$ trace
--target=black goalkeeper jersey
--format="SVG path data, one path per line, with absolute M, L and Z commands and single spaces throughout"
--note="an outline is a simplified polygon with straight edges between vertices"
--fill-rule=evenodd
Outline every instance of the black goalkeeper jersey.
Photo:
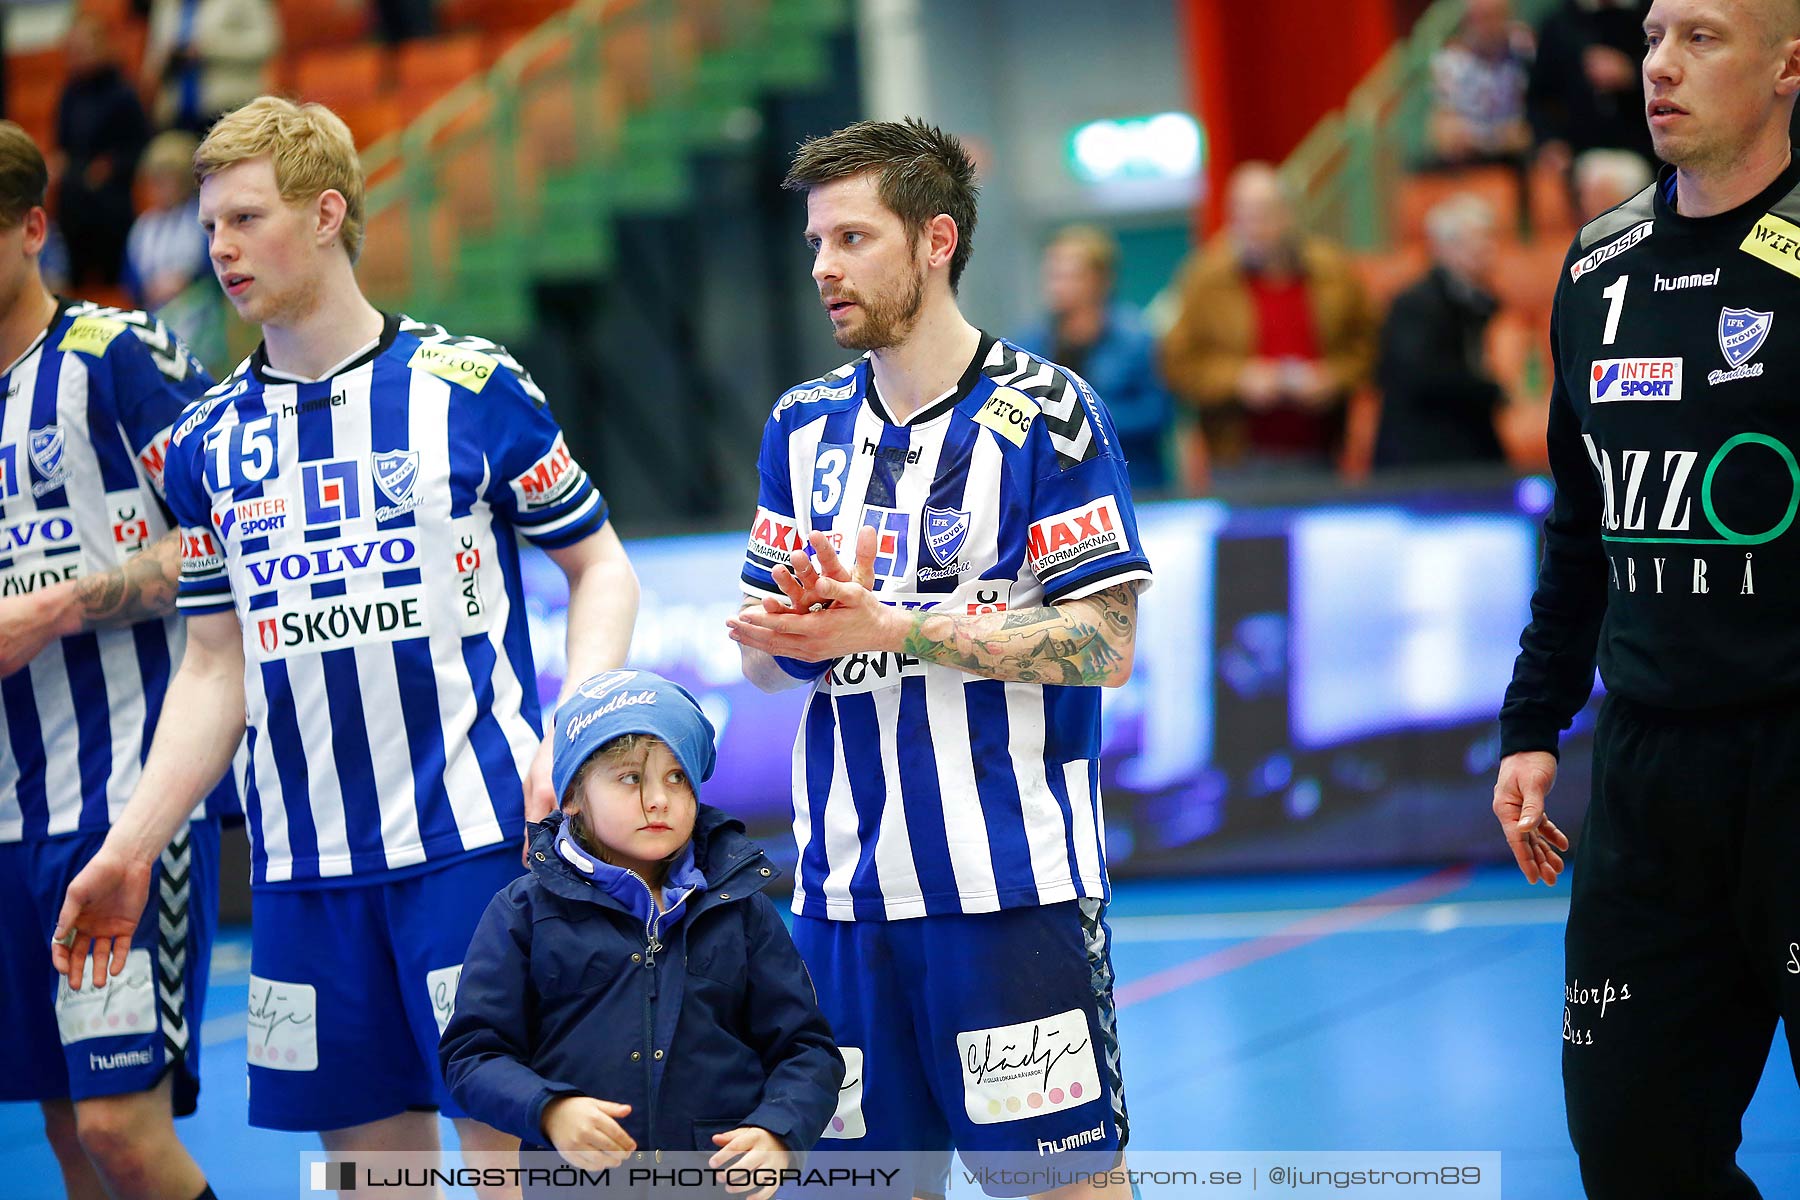
M 1800 155 L 1753 201 L 1723 214 L 1695 219 L 1674 211 L 1674 175 L 1667 167 L 1652 187 L 1582 228 L 1565 262 L 1551 315 L 1552 388 L 1547 443 L 1557 490 L 1531 613 L 1502 713 L 1503 752 L 1551 749 L 1589 696 L 1596 659 L 1607 690 L 1645 704 L 1675 709 L 1710 709 L 1800 698 L 1800 426 Z

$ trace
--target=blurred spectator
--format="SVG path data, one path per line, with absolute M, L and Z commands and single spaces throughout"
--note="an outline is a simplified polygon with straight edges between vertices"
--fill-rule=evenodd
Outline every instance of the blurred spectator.
M 104 21 L 84 13 L 73 20 L 65 45 L 69 76 L 57 106 L 55 175 L 58 179 L 57 216 L 70 252 L 70 282 L 76 287 L 114 284 L 119 276 L 126 235 L 133 214 L 132 191 L 134 171 L 150 130 L 138 97 L 116 64 Z
M 1531 129 L 1526 117 L 1525 97 L 1533 54 L 1531 30 L 1512 19 L 1511 0 L 1469 0 L 1456 36 L 1432 58 L 1434 106 L 1430 126 L 1434 166 L 1455 166 L 1521 161 L 1531 145 Z
M 146 148 L 139 171 L 139 185 L 148 205 L 130 229 L 123 281 L 134 303 L 162 318 L 203 362 L 216 369 L 226 353 L 224 316 L 211 265 L 207 238 L 200 225 L 192 162 L 199 141 L 187 131 L 171 130 L 158 135 Z
M 1377 377 L 1383 400 L 1375 456 L 1377 469 L 1505 461 L 1494 421 L 1506 394 L 1487 368 L 1483 339 L 1499 305 L 1491 289 L 1497 251 L 1496 214 L 1488 201 L 1463 193 L 1437 204 L 1426 216 L 1426 233 L 1434 264 L 1424 277 L 1395 297 L 1382 330 Z
M 395 45 L 408 40 L 431 36 L 436 31 L 433 0 L 375 0 L 373 5 L 377 31 L 382 41 L 390 45 Z
M 1564 0 L 1538 30 L 1538 44 L 1528 92 L 1528 105 L 1539 152 L 1560 171 L 1569 170 L 1575 157 L 1592 148 L 1630 149 L 1649 162 L 1653 155 L 1644 108 L 1641 76 L 1644 36 L 1642 26 L 1650 0 Z
M 152 0 L 141 83 L 157 96 L 155 114 L 158 124 L 202 134 L 218 116 L 265 92 L 266 66 L 279 47 L 281 35 L 278 17 L 271 0 Z
M 71 291 L 69 274 L 70 266 L 67 245 L 56 222 L 50 219 L 47 224 L 45 244 L 39 259 L 39 268 L 45 287 L 54 294 L 63 294 Z
M 1654 172 L 1644 159 L 1629 151 L 1595 149 L 1582 154 L 1574 163 L 1574 179 L 1579 220 L 1585 223 L 1638 194 L 1653 181 Z
M 1041 281 L 1047 317 L 1014 339 L 1019 345 L 1069 368 L 1087 380 L 1113 416 L 1134 492 L 1165 489 L 1169 483 L 1165 441 L 1172 419 L 1172 403 L 1158 376 L 1152 339 L 1136 309 L 1112 299 L 1119 248 L 1110 234 L 1092 226 L 1071 226 L 1058 232 L 1045 250 Z
M 1182 270 L 1179 313 L 1161 345 L 1164 378 L 1200 423 L 1198 432 L 1189 423 L 1180 431 L 1182 483 L 1191 490 L 1201 483 L 1199 464 L 1207 457 L 1228 473 L 1235 468 L 1328 467 L 1341 441 L 1346 399 L 1367 381 L 1374 350 L 1375 314 L 1343 251 L 1296 228 L 1290 196 L 1273 168 L 1263 162 L 1239 166 L 1226 188 L 1227 228 Z

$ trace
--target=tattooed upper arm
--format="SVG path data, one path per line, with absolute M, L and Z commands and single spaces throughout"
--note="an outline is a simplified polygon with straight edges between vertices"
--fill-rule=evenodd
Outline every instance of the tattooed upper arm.
M 1130 676 L 1135 639 L 1137 583 L 1125 582 L 1077 600 L 992 614 L 957 616 L 928 611 L 916 614 L 903 646 L 905 654 L 996 679 L 1070 686 L 1118 686 Z
M 174 611 L 179 578 L 180 546 L 179 534 L 173 530 L 113 570 L 81 579 L 77 587 L 77 595 L 85 629 L 125 627 L 144 620 L 166 616 Z

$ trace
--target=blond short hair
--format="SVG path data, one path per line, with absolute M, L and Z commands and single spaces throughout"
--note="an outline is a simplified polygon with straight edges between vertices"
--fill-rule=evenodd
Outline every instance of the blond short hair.
M 341 230 L 342 243 L 352 263 L 358 259 L 363 245 L 365 210 L 365 177 L 350 130 L 334 112 L 317 102 L 300 105 L 280 97 L 262 96 L 225 115 L 215 124 L 194 155 L 193 166 L 196 184 L 234 165 L 266 155 L 270 156 L 280 197 L 289 204 L 308 203 L 327 190 L 337 190 L 345 199 L 346 211 Z

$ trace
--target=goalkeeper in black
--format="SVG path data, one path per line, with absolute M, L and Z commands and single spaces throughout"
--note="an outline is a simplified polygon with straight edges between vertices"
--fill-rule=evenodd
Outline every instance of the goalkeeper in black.
M 1564 1085 L 1569 1127 L 1589 1197 L 1756 1198 L 1758 1189 L 1736 1163 L 1742 1119 L 1765 1065 L 1779 1017 L 1800 1064 L 1800 527 L 1800 167 L 1788 135 L 1800 79 L 1800 0 L 1656 0 L 1646 18 L 1645 119 L 1664 167 L 1653 187 L 1583 227 L 1564 265 L 1551 322 L 1554 386 L 1547 434 L 1556 487 L 1537 590 L 1501 718 L 1503 755 L 1493 805 L 1525 877 L 1554 884 L 1570 842 L 1545 813 L 1560 733 L 1588 700 L 1597 661 L 1606 692 L 1595 735 L 1591 799 L 1574 865 L 1562 1024 Z

